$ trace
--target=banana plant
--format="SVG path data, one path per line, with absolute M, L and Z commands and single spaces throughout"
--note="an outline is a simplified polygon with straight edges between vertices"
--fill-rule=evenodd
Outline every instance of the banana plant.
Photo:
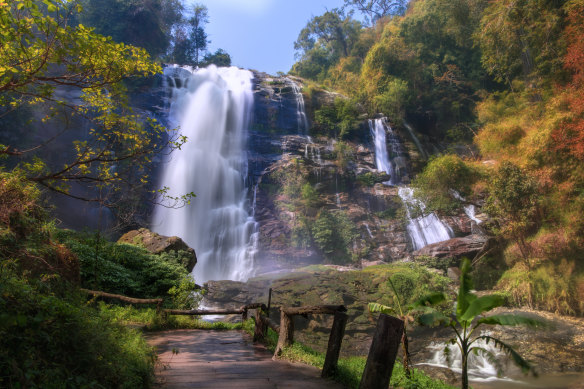
M 451 328 L 456 335 L 446 343 L 459 346 L 462 357 L 462 389 L 468 389 L 468 358 L 471 353 L 485 355 L 490 361 L 495 361 L 495 355 L 485 348 L 480 346 L 478 342 L 482 340 L 488 344 L 492 342 L 497 348 L 507 354 L 516 365 L 526 374 L 531 371 L 535 376 L 536 374 L 531 365 L 524 359 L 509 345 L 489 335 L 482 335 L 476 330 L 483 325 L 493 325 L 512 326 L 523 325 L 534 328 L 545 327 L 546 323 L 526 316 L 515 314 L 496 314 L 488 316 L 482 316 L 495 308 L 503 305 L 504 301 L 501 296 L 489 295 L 478 297 L 471 292 L 473 285 L 470 275 L 471 265 L 469 259 L 464 259 L 461 268 L 460 284 L 455 311 L 450 318 L 432 307 L 432 302 L 427 306 L 418 305 L 425 313 L 419 316 L 418 320 L 421 325 L 435 326 L 439 325 Z M 448 345 L 444 351 L 449 352 Z
M 388 282 L 394 295 L 394 300 L 397 306 L 397 310 L 393 307 L 377 303 L 369 303 L 368 306 L 369 311 L 373 313 L 382 313 L 396 316 L 404 321 L 404 328 L 402 336 L 403 360 L 403 365 L 406 378 L 411 379 L 411 373 L 410 369 L 411 361 L 409 351 L 408 334 L 407 336 L 408 325 L 414 322 L 414 316 L 412 312 L 419 307 L 421 307 L 433 304 L 437 304 L 444 300 L 444 297 L 442 293 L 433 293 L 425 296 L 416 301 L 415 303 L 404 307 L 404 301 L 398 292 L 391 279 L 389 277 Z

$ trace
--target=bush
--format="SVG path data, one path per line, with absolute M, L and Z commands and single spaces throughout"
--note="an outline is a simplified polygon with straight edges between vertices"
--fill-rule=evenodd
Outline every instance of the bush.
M 155 355 L 138 332 L 112 322 L 84 304 L 82 297 L 70 290 L 63 298 L 56 294 L 43 283 L 37 280 L 27 280 L 17 274 L 14 262 L 4 261 L 0 265 L 0 387 L 55 388 L 147 388 L 152 380 Z
M 351 260 L 350 248 L 354 239 L 358 236 L 354 224 L 343 211 L 337 210 L 330 212 L 323 209 L 316 219 L 312 227 L 312 232 L 313 238 L 317 246 L 324 254 L 327 259 L 334 263 L 345 263 Z
M 455 155 L 443 155 L 430 160 L 424 171 L 415 178 L 412 185 L 415 189 L 415 195 L 426 205 L 429 210 L 435 211 L 452 212 L 460 208 L 461 204 L 460 196 L 467 197 L 472 195 L 472 186 L 480 177 L 480 173 L 474 167 Z M 455 195 L 454 190 L 458 193 L 458 197 Z
M 81 282 L 84 287 L 140 298 L 150 298 L 167 296 L 170 289 L 183 291 L 187 285 L 194 285 L 194 280 L 188 280 L 189 274 L 182 263 L 183 255 L 180 251 L 156 255 L 150 253 L 145 249 L 134 245 L 114 243 L 100 239 L 97 235 L 78 233 L 71 231 L 58 231 L 56 237 L 74 252 L 79 258 L 81 269 Z

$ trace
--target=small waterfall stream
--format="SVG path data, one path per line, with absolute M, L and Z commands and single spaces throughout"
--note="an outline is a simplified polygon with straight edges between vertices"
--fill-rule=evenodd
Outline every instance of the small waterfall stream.
M 451 239 L 454 235 L 452 229 L 441 221 L 434 213 L 417 217 L 412 217 L 412 212 L 416 209 L 423 212 L 425 205 L 414 198 L 412 189 L 405 186 L 399 188 L 398 193 L 406 208 L 406 213 L 408 220 L 407 230 L 413 245 L 414 250 L 419 250 L 427 245 Z M 403 168 L 400 166 L 406 166 L 401 155 L 403 151 L 398 137 L 393 132 L 388 124 L 386 118 L 379 118 L 381 119 L 369 120 L 369 125 L 375 147 L 375 160 L 377 169 L 385 172 L 391 175 L 390 181 L 384 182 L 385 185 L 399 185 Z M 388 132 L 391 136 L 391 147 L 392 154 L 388 153 L 386 135 Z
M 246 139 L 253 101 L 251 72 L 233 67 L 227 68 L 210 67 L 194 70 L 175 66 L 166 68 L 165 73 L 171 94 L 169 118 L 170 125 L 179 127 L 181 135 L 187 136 L 188 140 L 181 150 L 174 151 L 164 169 L 161 185 L 169 187 L 173 196 L 194 191 L 197 197 L 192 200 L 192 204 L 180 209 L 156 208 L 152 223 L 154 231 L 167 236 L 177 235 L 196 250 L 198 261 L 194 271 L 196 282 L 201 283 L 210 280 L 245 280 L 253 274 L 255 255 L 257 251 L 258 226 L 253 217 L 255 205 L 248 200 Z
M 498 377 L 497 367 L 484 355 L 480 353 L 477 354 L 471 353 L 468 360 L 468 372 L 470 380 L 478 382 L 503 381 L 514 382 L 514 380 L 504 377 Z M 461 373 L 462 369 L 462 354 L 458 345 L 449 345 L 449 355 L 447 356 L 444 351 L 446 344 L 433 342 L 427 347 L 434 352 L 431 359 L 420 365 L 426 365 L 450 369 L 455 372 Z M 485 340 L 479 340 L 473 346 L 482 348 L 493 354 L 497 359 L 506 360 L 506 355 L 496 348 L 492 342 L 487 344 Z
M 287 82 L 292 89 L 296 99 L 297 107 L 297 112 L 298 134 L 305 134 L 308 132 L 309 126 L 307 118 L 305 111 L 305 103 L 304 98 L 301 92 L 300 86 L 293 80 L 289 78 L 286 78 Z

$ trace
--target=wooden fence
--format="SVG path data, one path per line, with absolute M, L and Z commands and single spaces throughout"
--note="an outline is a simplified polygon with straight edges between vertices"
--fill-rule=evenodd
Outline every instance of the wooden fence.
M 319 314 L 327 314 L 334 315 L 321 377 L 332 377 L 336 371 L 346 325 L 348 320 L 347 309 L 342 305 L 327 305 L 296 307 L 279 307 L 280 313 L 280 324 L 273 321 L 269 316 L 271 301 L 272 289 L 269 290 L 268 306 L 261 303 L 248 304 L 236 309 L 221 309 L 189 310 L 161 309 L 164 299 L 140 299 L 98 291 L 83 289 L 81 290 L 94 296 L 115 299 L 133 304 L 156 304 L 157 311 L 165 315 L 188 315 L 192 316 L 241 314 L 243 321 L 247 319 L 249 310 L 255 310 L 255 316 L 254 341 L 264 340 L 268 327 L 279 334 L 276 348 L 274 354 L 274 359 L 280 355 L 284 347 L 290 346 L 294 339 L 294 316 L 305 316 Z M 401 320 L 381 313 L 369 352 L 359 389 L 387 389 L 390 381 L 393 368 L 402 336 L 405 323 Z

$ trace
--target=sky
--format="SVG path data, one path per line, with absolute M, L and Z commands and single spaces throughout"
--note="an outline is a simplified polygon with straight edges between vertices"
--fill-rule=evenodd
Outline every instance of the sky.
M 294 42 L 301 30 L 312 17 L 322 15 L 326 10 L 342 6 L 344 0 L 198 0 L 190 2 L 207 5 L 209 13 L 209 23 L 205 28 L 211 43 L 208 48 L 213 52 L 219 48 L 223 49 L 231 55 L 233 65 L 244 68 L 262 71 L 275 75 L 279 71 L 286 73 L 290 70 L 294 62 Z

